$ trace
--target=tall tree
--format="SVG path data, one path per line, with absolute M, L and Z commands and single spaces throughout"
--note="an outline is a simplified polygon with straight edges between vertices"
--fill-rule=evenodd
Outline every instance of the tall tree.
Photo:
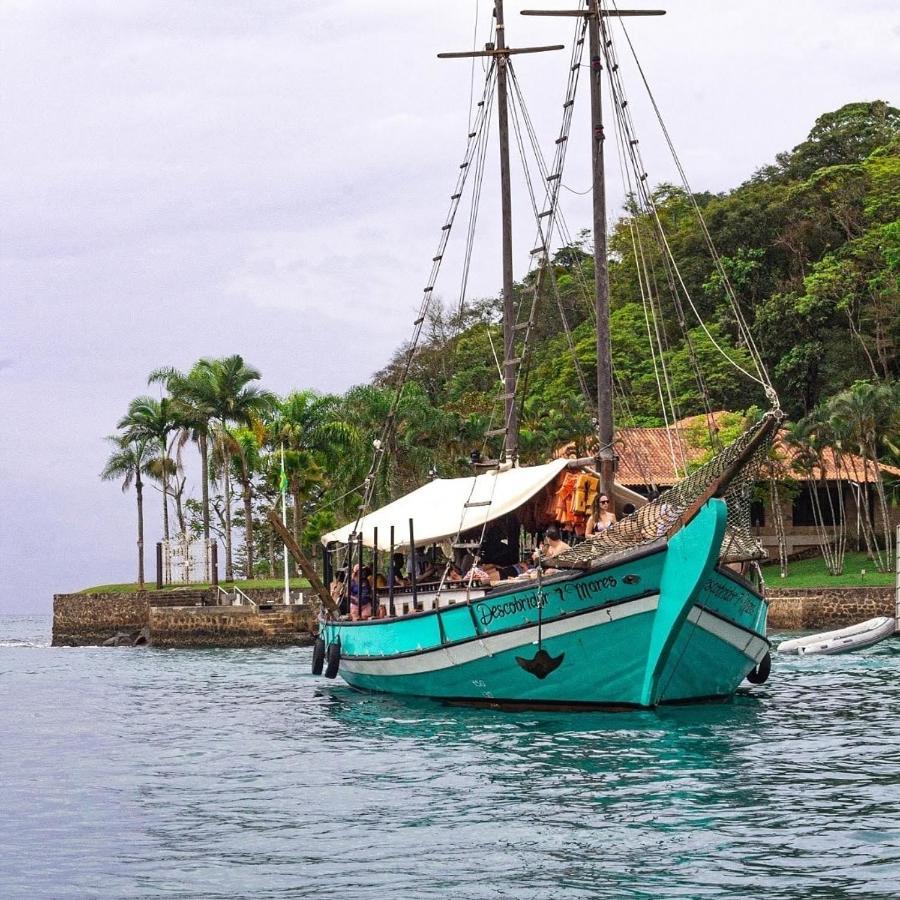
M 162 383 L 171 396 L 172 402 L 177 414 L 180 429 L 179 442 L 183 443 L 189 439 L 197 443 L 201 464 L 202 516 L 204 541 L 209 542 L 210 538 L 209 459 L 209 447 L 211 423 L 215 415 L 215 389 L 207 368 L 196 364 L 189 372 L 183 373 L 171 367 L 156 369 L 148 378 L 149 383 Z
M 232 459 L 235 465 L 235 474 L 241 486 L 244 510 L 246 545 L 246 577 L 251 580 L 254 576 L 253 513 L 253 477 L 260 469 L 261 461 L 259 436 L 255 430 L 247 428 L 239 428 L 232 434 Z
M 125 415 L 117 425 L 128 441 L 144 441 L 159 448 L 161 460 L 161 478 L 163 497 L 163 525 L 164 539 L 168 541 L 170 537 L 168 499 L 169 457 L 168 437 L 177 427 L 177 415 L 171 401 L 167 396 L 158 400 L 149 396 L 141 396 L 132 400 Z
M 217 424 L 217 433 L 224 465 L 222 469 L 225 489 L 226 580 L 230 581 L 234 579 L 233 552 L 230 456 L 236 449 L 230 425 L 251 425 L 255 419 L 262 417 L 275 403 L 274 395 L 253 383 L 262 378 L 259 370 L 245 363 L 239 354 L 226 357 L 201 359 L 194 367 L 198 378 L 206 381 L 206 395 L 213 418 Z M 252 517 L 245 524 L 245 536 L 248 547 L 252 547 Z
M 846 427 L 858 453 L 862 458 L 866 482 L 871 477 L 874 483 L 879 516 L 882 524 L 882 540 L 880 548 L 877 544 L 872 548 L 876 566 L 881 571 L 889 571 L 892 558 L 892 525 L 879 458 L 884 442 L 896 434 L 898 425 L 898 414 L 896 406 L 897 393 L 893 384 L 857 382 L 850 388 L 832 397 L 826 407 L 828 415 Z M 865 514 L 875 520 L 874 511 L 870 509 L 867 494 L 862 490 L 861 495 Z
M 339 468 L 346 471 L 347 466 L 341 457 L 358 457 L 357 453 L 348 452 L 357 447 L 359 438 L 357 428 L 342 418 L 339 398 L 333 395 L 323 394 L 310 390 L 293 391 L 274 408 L 268 426 L 268 444 L 272 452 L 270 460 L 270 479 L 277 480 L 280 473 L 280 447 L 285 447 L 285 468 L 293 509 L 293 529 L 295 540 L 301 544 L 305 521 L 304 509 L 314 492 L 322 493 L 327 487 L 326 469 L 334 473 Z M 340 472 L 334 480 L 341 485 Z
M 144 549 L 143 482 L 142 475 L 155 457 L 145 439 L 132 439 L 122 436 L 110 436 L 106 438 L 114 447 L 100 475 L 102 480 L 107 481 L 122 479 L 122 491 L 126 492 L 134 483 L 136 496 L 137 510 L 138 585 L 143 589 L 145 582 Z

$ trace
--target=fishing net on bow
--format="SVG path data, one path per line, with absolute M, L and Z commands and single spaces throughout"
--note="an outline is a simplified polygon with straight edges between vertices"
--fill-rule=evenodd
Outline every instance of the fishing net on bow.
M 604 532 L 595 535 L 553 559 L 553 566 L 561 568 L 585 568 L 599 564 L 607 556 L 663 540 L 688 522 L 700 506 L 713 496 L 726 501 L 728 511 L 726 528 L 719 558 L 722 563 L 766 558 L 767 554 L 751 530 L 750 510 L 755 484 L 761 479 L 760 470 L 768 457 L 779 417 L 779 413 L 769 413 L 709 461 L 698 468 L 677 484 L 646 505 L 616 522 Z

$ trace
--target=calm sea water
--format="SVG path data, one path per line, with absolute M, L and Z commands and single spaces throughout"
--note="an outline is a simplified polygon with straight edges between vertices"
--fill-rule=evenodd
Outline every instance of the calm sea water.
M 366 696 L 309 675 L 310 650 L 182 651 L 50 647 L 47 617 L 0 617 L 0 896 L 5 898 L 458 897 L 654 897 L 879 897 L 900 895 L 900 639 L 843 657 L 775 658 L 770 684 L 727 703 L 644 712 L 593 714 L 507 714 Z

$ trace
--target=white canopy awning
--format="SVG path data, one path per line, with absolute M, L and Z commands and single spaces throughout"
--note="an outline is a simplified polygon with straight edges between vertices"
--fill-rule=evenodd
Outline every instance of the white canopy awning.
M 568 460 L 560 459 L 540 466 L 510 468 L 504 471 L 493 470 L 480 475 L 453 479 L 436 479 L 361 519 L 356 533 L 362 533 L 364 545 L 374 547 L 374 529 L 378 528 L 378 542 L 381 549 L 387 548 L 390 540 L 390 528 L 394 526 L 394 545 L 398 547 L 409 546 L 409 519 L 413 520 L 415 543 L 421 546 L 454 537 L 460 532 L 479 527 L 517 509 L 555 478 L 566 466 Z M 352 522 L 322 536 L 323 545 L 335 541 L 346 543 L 355 527 Z

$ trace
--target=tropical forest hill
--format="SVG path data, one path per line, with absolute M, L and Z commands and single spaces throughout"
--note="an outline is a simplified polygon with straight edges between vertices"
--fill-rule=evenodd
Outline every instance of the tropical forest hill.
M 841 440 L 847 449 L 897 464 L 900 444 L 897 346 L 900 341 L 900 111 L 882 101 L 853 103 L 818 117 L 807 139 L 725 194 L 693 193 L 665 183 L 654 188 L 655 214 L 631 199 L 610 234 L 611 328 L 617 424 L 649 426 L 719 408 L 734 411 L 767 405 L 763 392 L 720 353 L 752 372 L 751 358 L 738 330 L 728 282 L 785 409 L 809 440 Z M 260 372 L 237 357 L 201 360 L 187 373 L 164 367 L 150 376 L 167 391 L 162 400 L 138 396 L 120 422 L 104 477 L 141 488 L 148 478 L 163 488 L 164 531 L 220 537 L 227 546 L 226 574 L 274 574 L 278 545 L 264 516 L 286 482 L 294 533 L 305 543 L 356 513 L 369 467 L 402 374 L 410 366 L 372 501 L 380 503 L 416 486 L 435 470 L 445 476 L 467 472 L 471 450 L 497 451 L 483 436 L 497 421 L 499 382 L 496 356 L 503 357 L 499 298 L 483 298 L 456 310 L 434 302 L 414 356 L 404 344 L 371 382 L 335 396 L 302 389 L 280 398 L 260 387 Z M 595 339 L 592 303 L 594 264 L 589 237 L 583 233 L 515 287 L 521 312 L 527 313 L 536 294 L 534 325 L 519 383 L 522 461 L 541 462 L 559 445 L 574 440 L 587 450 L 593 431 Z M 181 459 L 188 443 L 195 445 L 201 460 L 203 497 L 187 497 Z M 699 206 L 723 266 L 715 265 L 693 203 Z M 665 252 L 654 215 L 669 244 Z

